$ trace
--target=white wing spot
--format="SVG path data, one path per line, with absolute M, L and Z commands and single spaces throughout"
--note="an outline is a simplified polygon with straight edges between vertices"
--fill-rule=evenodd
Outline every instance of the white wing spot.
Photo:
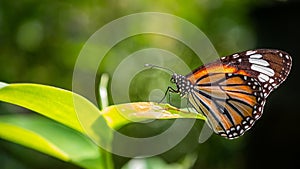
M 261 116 L 258 114 L 257 114 L 253 117 L 256 119 L 257 119 Z
M 249 62 L 255 64 L 265 66 L 269 66 L 270 64 L 265 60 L 261 59 L 249 58 Z
M 269 91 L 272 90 L 272 86 L 269 86 L 268 89 Z
M 253 54 L 255 55 L 251 55 L 250 58 L 254 58 L 258 59 L 262 57 L 262 55 L 260 54 Z
M 257 101 L 259 102 L 261 99 L 261 97 L 258 97 Z
M 246 52 L 246 55 L 251 55 L 257 52 L 255 51 L 250 50 Z
M 275 73 L 273 69 L 266 67 L 258 65 L 253 64 L 252 66 L 251 64 L 251 69 L 257 71 L 261 73 L 265 73 L 263 74 L 267 75 L 271 77 L 275 75 Z M 268 77 L 267 82 L 269 79 Z
M 264 74 L 260 73 L 258 77 L 258 78 L 261 82 L 265 82 L 269 80 L 269 76 L 268 76 Z
M 285 55 L 286 59 L 289 59 L 289 56 L 287 55 Z
M 239 55 L 238 54 L 234 54 L 233 57 L 235 59 L 239 57 Z

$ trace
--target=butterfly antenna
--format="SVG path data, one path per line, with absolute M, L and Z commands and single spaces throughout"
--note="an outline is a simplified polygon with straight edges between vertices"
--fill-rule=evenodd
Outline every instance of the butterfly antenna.
M 157 65 L 149 64 L 145 64 L 145 67 L 156 68 L 164 70 L 171 72 L 171 74 L 175 74 L 175 72 L 173 70 L 163 67 Z

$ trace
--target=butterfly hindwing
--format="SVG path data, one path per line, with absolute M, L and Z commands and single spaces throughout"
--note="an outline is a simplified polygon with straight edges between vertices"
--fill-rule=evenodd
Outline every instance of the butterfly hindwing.
M 198 112 L 202 112 L 207 117 L 209 125 L 216 133 L 231 139 L 240 136 L 252 126 L 257 119 L 261 116 L 265 102 L 265 99 L 262 90 L 262 88 L 257 80 L 253 78 L 237 74 L 229 74 L 214 74 L 200 80 L 194 87 L 194 92 L 189 93 L 187 96 L 189 101 Z M 213 80 L 210 84 L 206 78 Z

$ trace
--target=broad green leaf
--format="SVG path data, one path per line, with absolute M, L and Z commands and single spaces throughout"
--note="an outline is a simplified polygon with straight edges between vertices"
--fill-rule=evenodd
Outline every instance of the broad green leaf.
M 164 119 L 189 118 L 206 119 L 198 113 L 191 112 L 173 107 L 167 104 L 160 104 L 149 102 L 142 102 L 122 104 L 107 107 L 101 111 L 94 105 L 82 96 L 69 91 L 49 86 L 36 84 L 9 84 L 1 83 L 0 92 L 0 101 L 2 101 L 18 105 L 27 108 L 54 120 L 78 131 L 88 136 L 97 144 L 102 148 L 108 151 L 111 151 L 111 144 L 113 140 L 113 134 L 115 130 L 129 123 L 142 121 L 152 119 Z
M 92 113 L 89 112 L 97 112 L 93 114 L 100 114 L 99 110 L 91 103 L 87 100 L 79 95 L 78 95 L 66 90 L 49 86 L 36 84 L 9 84 L 7 85 L 1 85 L 0 92 L 0 100 L 6 102 L 18 105 L 29 109 L 41 114 L 45 116 L 61 123 L 78 131 L 83 132 L 83 129 L 78 118 L 78 116 L 74 107 L 74 99 L 76 99 L 76 103 L 80 104 L 81 107 L 85 107 L 85 110 L 88 111 L 86 118 L 90 120 L 92 118 L 87 115 Z
M 64 126 L 58 123 L 40 116 L 32 115 L 6 115 L 0 117 L 0 138 L 2 138 L 22 145 L 39 151 L 65 161 L 71 162 L 85 168 L 92 168 L 99 169 L 104 168 L 103 162 L 103 158 L 97 146 L 88 138 L 84 135 L 70 128 Z
M 204 120 L 206 118 L 198 113 L 192 112 L 185 110 L 179 109 L 168 104 L 161 104 L 150 102 L 143 102 L 129 103 L 110 106 L 101 111 L 86 99 L 79 95 L 66 90 L 49 86 L 36 84 L 7 84 L 0 88 L 0 101 L 3 101 L 21 106 L 32 110 L 43 115 L 81 132 L 86 133 L 86 130 L 93 130 L 99 121 L 106 123 L 112 128 L 117 129 L 128 123 L 141 121 L 151 119 L 164 119 L 187 118 L 195 118 Z M 103 131 L 106 126 L 100 125 Z M 98 118 L 100 118 L 105 118 L 102 120 Z
M 112 130 L 107 126 L 106 121 L 102 116 L 100 116 L 101 113 L 98 108 L 86 99 L 79 95 L 69 91 L 49 86 L 36 84 L 9 84 L 1 83 L 2 88 L 0 88 L 0 101 L 2 101 L 18 105 L 27 108 L 45 116 L 65 125 L 87 135 L 93 139 L 93 141 L 97 141 L 99 145 L 104 146 L 106 150 L 110 150 L 110 146 L 112 141 Z

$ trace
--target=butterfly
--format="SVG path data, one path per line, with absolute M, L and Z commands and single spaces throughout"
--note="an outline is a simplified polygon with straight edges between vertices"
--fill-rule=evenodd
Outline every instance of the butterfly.
M 292 59 L 289 54 L 281 50 L 265 49 L 258 49 L 256 50 L 250 50 L 223 57 L 213 62 L 201 66 L 185 76 L 172 72 L 171 82 L 175 83 L 177 88 L 168 87 L 167 92 L 174 92 L 180 94 L 181 97 L 186 97 L 188 101 L 196 111 L 203 114 L 207 119 L 209 127 L 216 133 L 229 139 L 233 139 L 242 135 L 253 126 L 256 121 L 262 116 L 263 111 L 266 100 L 270 93 L 282 83 L 287 77 L 291 69 L 292 63 Z M 163 68 L 158 66 L 148 64 L 148 66 Z

